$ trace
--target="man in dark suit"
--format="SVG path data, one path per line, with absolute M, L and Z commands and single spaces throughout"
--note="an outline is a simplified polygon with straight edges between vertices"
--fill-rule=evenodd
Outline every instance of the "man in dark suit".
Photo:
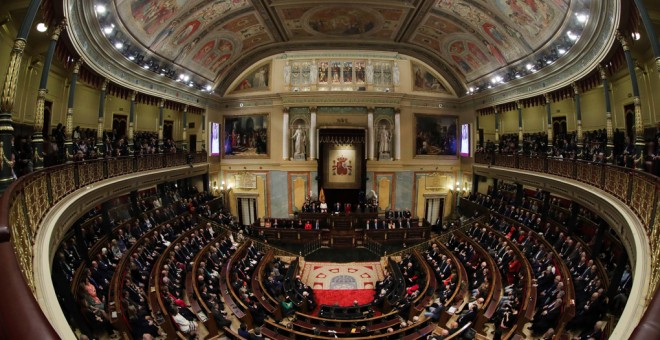
M 342 208 L 342 204 L 340 202 L 336 202 L 335 205 L 335 207 L 334 212 L 338 214 L 341 213 Z
M 478 309 L 477 305 L 474 303 L 470 305 L 469 304 L 468 310 L 457 319 L 458 325 L 459 323 L 459 328 L 464 326 L 465 325 L 470 322 L 473 322 L 476 318 L 477 311 Z

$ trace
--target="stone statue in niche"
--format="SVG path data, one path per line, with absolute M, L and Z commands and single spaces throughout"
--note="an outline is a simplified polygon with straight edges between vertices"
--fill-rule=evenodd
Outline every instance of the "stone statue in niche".
M 392 160 L 391 153 L 391 140 L 392 135 L 390 130 L 387 125 L 388 124 L 382 123 L 380 127 L 378 135 L 378 149 L 379 153 L 378 160 Z
M 398 86 L 400 83 L 400 73 L 398 65 L 398 64 L 395 60 L 392 71 L 393 77 L 393 84 Z
M 302 125 L 298 125 L 298 126 L 291 137 L 293 141 L 293 145 L 294 149 L 293 158 L 295 160 L 306 160 L 306 133 Z
M 369 60 L 365 69 L 366 76 L 366 80 L 369 84 L 373 83 L 374 75 L 374 68 L 372 62 Z
M 284 83 L 285 85 L 289 85 L 291 81 L 291 67 L 289 63 L 289 61 L 287 61 L 285 66 L 284 67 L 283 71 Z

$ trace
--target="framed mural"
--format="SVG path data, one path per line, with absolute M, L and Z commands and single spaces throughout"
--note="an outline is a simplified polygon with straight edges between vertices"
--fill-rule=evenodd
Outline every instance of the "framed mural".
M 269 114 L 265 113 L 260 114 L 224 116 L 223 144 L 222 151 L 223 158 L 269 158 Z
M 413 79 L 413 91 L 421 91 L 443 93 L 449 93 L 445 87 L 442 82 L 425 67 L 413 62 L 411 63 L 412 67 Z
M 457 116 L 433 115 L 415 114 L 415 129 L 416 137 L 414 155 L 421 158 L 435 156 L 457 156 Z
M 251 72 L 240 81 L 228 94 L 232 94 L 240 92 L 251 91 L 266 91 L 270 89 L 270 82 L 271 76 L 270 72 L 271 68 L 271 63 L 266 64 L 261 66 Z

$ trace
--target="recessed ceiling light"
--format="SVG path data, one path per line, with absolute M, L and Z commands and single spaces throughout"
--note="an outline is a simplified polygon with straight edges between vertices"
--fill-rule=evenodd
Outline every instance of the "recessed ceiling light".
M 206 88 L 206 90 L 210 92 L 212 89 L 212 85 L 207 85 Z
M 113 27 L 111 26 L 105 26 L 107 27 L 103 28 L 103 32 L 106 34 L 111 34 L 113 31 Z
M 561 56 L 562 55 L 566 53 L 566 50 L 562 48 L 560 48 L 559 50 L 558 48 L 558 52 Z
M 588 15 L 587 15 L 583 13 L 576 13 L 577 21 L 581 23 L 585 23 L 588 19 Z
M 132 61 L 133 60 L 135 60 L 135 56 L 133 55 L 131 55 L 127 58 Z
M 107 9 L 104 5 L 100 4 L 98 5 L 96 5 L 95 8 L 97 13 L 102 15 L 106 13 Z
M 38 23 L 36 27 L 37 31 L 42 32 L 46 32 L 48 28 L 45 23 Z
M 637 41 L 638 40 L 640 40 L 641 36 L 639 32 L 633 32 L 632 34 L 632 38 Z
M 114 46 L 116 47 L 114 48 L 121 49 L 122 49 L 124 45 L 122 44 L 124 43 L 117 41 L 119 42 L 116 42 Z
M 149 65 L 148 64 L 144 64 L 143 68 L 145 69 L 149 69 Z

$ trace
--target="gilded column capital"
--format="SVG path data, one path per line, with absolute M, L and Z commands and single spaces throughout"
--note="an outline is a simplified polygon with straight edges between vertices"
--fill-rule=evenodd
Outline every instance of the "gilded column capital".
M 136 97 L 138 93 L 138 91 L 132 91 L 131 94 L 131 101 L 134 102 L 136 101 Z
M 630 39 L 626 36 L 625 36 L 621 30 L 617 30 L 616 35 L 617 41 L 618 39 L 622 46 L 624 51 L 630 51 Z
M 574 83 L 571 83 L 571 86 L 573 90 L 575 95 L 579 95 L 580 94 L 580 90 L 578 84 L 576 82 L 572 82 Z
M 64 18 L 60 21 L 60 23 L 55 26 L 52 31 L 51 36 L 51 40 L 56 41 L 58 40 L 62 32 L 66 29 L 67 24 L 67 20 L 68 19 Z
M 374 115 L 372 114 L 374 114 L 375 108 L 373 107 L 368 107 L 367 110 L 368 114 Z
M 315 106 L 310 106 L 309 108 L 309 112 L 313 114 L 316 114 L 317 112 L 317 107 Z
M 188 105 L 184 105 L 184 107 L 183 112 L 185 113 L 189 112 L 188 111 L 189 106 Z
M 283 113 L 288 114 L 289 112 L 289 107 L 283 107 L 282 110 Z
M 38 98 L 45 98 L 46 94 L 48 93 L 48 90 L 46 89 L 39 89 L 38 92 Z
M 165 99 L 161 99 L 159 103 L 159 107 L 162 108 L 165 106 L 165 101 L 166 101 Z
M 522 103 L 518 100 L 515 102 L 517 110 L 521 110 L 522 108 Z
M 83 61 L 82 59 L 79 59 L 74 63 L 73 68 L 73 72 L 74 74 L 78 74 L 83 63 Z
M 606 68 L 602 65 L 598 65 L 598 67 L 597 68 L 601 78 L 601 80 L 607 80 L 607 75 Z
M 549 105 L 551 102 L 551 98 L 552 100 L 550 93 L 546 93 L 543 95 L 545 100 L 546 105 Z
M 22 53 L 24 50 L 26 46 L 26 40 L 24 39 L 16 39 L 14 42 L 13 48 L 12 51 L 15 52 Z
M 103 82 L 101 87 L 101 91 L 104 91 L 104 93 L 107 89 L 108 83 L 109 85 L 109 81 L 106 77 Z

